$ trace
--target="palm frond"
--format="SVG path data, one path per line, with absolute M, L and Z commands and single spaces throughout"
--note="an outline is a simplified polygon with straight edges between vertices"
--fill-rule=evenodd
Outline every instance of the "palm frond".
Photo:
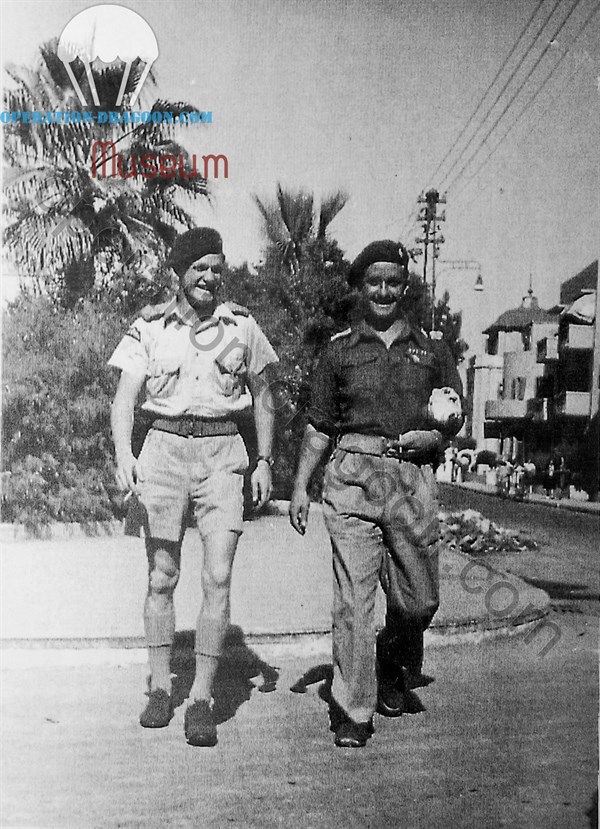
M 338 191 L 323 198 L 321 202 L 318 231 L 317 232 L 317 238 L 324 239 L 326 234 L 326 230 L 333 220 L 346 204 L 349 198 L 348 194 L 342 191 Z
M 277 200 L 282 220 L 298 252 L 303 242 L 310 237 L 313 224 L 313 208 L 314 198 L 312 194 L 301 190 L 294 192 L 283 189 L 278 182 L 277 187 Z

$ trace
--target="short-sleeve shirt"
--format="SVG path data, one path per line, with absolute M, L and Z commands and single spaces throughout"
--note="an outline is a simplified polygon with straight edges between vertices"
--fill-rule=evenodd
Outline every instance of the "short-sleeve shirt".
M 313 376 L 311 387 L 311 403 L 308 413 L 309 422 L 318 430 L 332 436 L 347 433 L 379 435 L 394 439 L 406 431 L 432 428 L 427 416 L 428 402 L 433 388 L 452 387 L 462 396 L 462 383 L 450 351 L 444 342 L 431 340 L 420 330 L 412 327 L 394 340 L 389 349 L 373 329 L 366 322 L 362 321 L 349 329 L 334 336 L 322 352 Z
M 110 358 L 109 364 L 133 376 L 145 379 L 146 400 L 141 409 L 156 415 L 172 417 L 188 415 L 210 418 L 228 417 L 251 407 L 252 399 L 246 384 L 248 373 L 259 375 L 269 363 L 277 363 L 278 357 L 252 315 L 233 311 L 225 304 L 218 305 L 210 318 L 200 321 L 178 303 L 171 305 L 160 318 L 147 321 L 140 317 L 131 326 Z

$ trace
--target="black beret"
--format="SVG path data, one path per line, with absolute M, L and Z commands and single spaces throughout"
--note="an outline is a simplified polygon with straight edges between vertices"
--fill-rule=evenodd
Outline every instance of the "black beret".
M 167 264 L 174 269 L 179 276 L 186 272 L 193 263 L 204 256 L 210 254 L 219 254 L 223 256 L 222 239 L 219 233 L 211 227 L 193 228 L 177 237 L 167 260 Z
M 408 266 L 408 253 L 401 243 L 390 240 L 382 240 L 373 242 L 366 246 L 356 258 L 350 268 L 348 275 L 348 282 L 353 288 L 357 285 L 369 266 L 377 262 L 389 262 L 401 265 L 406 277 Z

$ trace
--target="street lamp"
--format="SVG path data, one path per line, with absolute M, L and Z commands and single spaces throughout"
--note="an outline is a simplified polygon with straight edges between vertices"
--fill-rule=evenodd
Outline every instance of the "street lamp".
M 474 285 L 473 290 L 477 292 L 483 292 L 484 288 L 481 270 L 481 263 L 476 260 L 439 260 L 439 264 L 442 268 L 438 275 L 439 276 L 447 270 L 477 270 L 477 277 Z M 433 339 L 441 337 L 441 332 L 433 332 L 433 324 L 431 336 Z M 433 295 L 432 300 L 435 309 L 435 295 Z
M 481 271 L 481 263 L 476 260 L 439 260 L 439 265 L 445 266 L 442 271 L 443 272 L 450 269 L 461 270 L 477 270 L 478 272 L 474 287 L 475 291 L 480 292 L 484 290 L 483 281 Z

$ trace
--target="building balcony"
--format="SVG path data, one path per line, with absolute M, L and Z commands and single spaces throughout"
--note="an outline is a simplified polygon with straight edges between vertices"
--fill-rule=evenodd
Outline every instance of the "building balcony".
M 589 417 L 590 413 L 590 392 L 584 392 L 566 391 L 559 395 L 556 400 L 556 414 L 571 417 Z
M 556 337 L 546 337 L 538 341 L 537 346 L 537 363 L 545 363 L 558 360 L 558 342 Z
M 555 410 L 554 407 L 554 399 L 547 397 L 531 398 L 527 402 L 527 406 L 528 414 L 534 422 L 541 423 L 547 422 L 551 420 Z
M 488 420 L 508 420 L 523 419 L 528 416 L 528 401 L 515 399 L 499 399 L 495 400 L 487 400 L 485 404 L 485 418 Z
M 589 350 L 593 349 L 594 329 L 594 325 L 583 325 L 571 323 L 566 327 L 566 331 L 561 338 L 560 348 L 574 350 Z

